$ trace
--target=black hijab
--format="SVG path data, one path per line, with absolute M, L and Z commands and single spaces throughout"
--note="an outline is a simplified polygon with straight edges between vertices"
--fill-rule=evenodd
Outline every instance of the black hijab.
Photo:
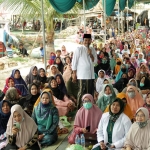
M 42 68 L 41 67 L 38 71 L 39 77 L 39 81 L 43 84 L 45 84 L 47 81 L 46 73 L 45 76 L 43 77 L 40 76 L 40 71 L 43 70 L 45 74 L 45 70 Z
M 60 58 L 61 57 L 56 57 L 54 61 L 54 64 L 57 65 L 58 70 L 63 74 L 64 65 L 63 64 Z M 60 59 L 60 63 L 58 63 L 60 64 L 56 63 L 56 59 Z
M 3 113 L 2 108 L 4 102 L 7 102 L 11 110 L 11 104 L 8 102 L 10 101 L 4 100 L 0 102 L 0 135 L 5 133 L 6 131 L 8 121 L 11 114 L 11 112 L 7 113 L 8 114 Z
M 57 80 L 53 77 L 50 78 L 48 84 L 49 82 L 49 87 L 52 91 L 54 96 L 60 100 L 63 100 L 64 96 L 63 92 L 61 92 L 59 88 L 58 89 L 58 85 L 56 88 L 52 88 L 51 85 L 52 80 L 56 80 L 55 81 Z

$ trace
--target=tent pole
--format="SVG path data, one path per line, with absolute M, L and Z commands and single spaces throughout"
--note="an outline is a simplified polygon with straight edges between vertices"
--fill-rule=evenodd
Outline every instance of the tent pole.
M 118 2 L 118 36 L 120 33 L 120 13 L 119 10 L 120 12 L 119 4 L 119 0 Z
M 47 66 L 46 59 L 46 52 L 45 39 L 45 34 L 44 21 L 44 11 L 43 4 L 43 0 L 41 0 L 41 6 L 42 10 L 41 8 L 42 21 L 42 25 L 43 37 L 43 41 L 44 55 L 44 65 L 46 71 L 46 64 Z
M 128 4 L 128 0 L 127 1 L 127 32 L 129 28 L 129 23 L 128 18 L 129 20 L 128 13 L 128 8 L 129 10 Z
M 83 11 L 84 15 L 83 13 L 84 23 L 84 33 L 86 33 L 86 25 L 85 12 L 85 0 L 83 0 Z
M 104 32 L 105 30 L 104 35 L 104 43 L 106 43 L 106 0 L 104 0 Z

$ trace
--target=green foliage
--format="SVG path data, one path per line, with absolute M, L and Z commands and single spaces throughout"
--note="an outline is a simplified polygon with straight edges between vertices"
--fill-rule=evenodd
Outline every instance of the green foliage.
M 13 61 L 18 62 L 28 62 L 28 58 L 16 57 L 10 59 Z

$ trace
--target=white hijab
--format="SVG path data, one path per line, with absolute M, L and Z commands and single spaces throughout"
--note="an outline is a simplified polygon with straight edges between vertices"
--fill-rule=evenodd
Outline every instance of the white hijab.
M 23 119 L 21 123 L 20 124 L 20 128 L 18 133 L 17 134 L 16 138 L 16 142 L 15 144 L 20 148 L 24 146 L 31 140 L 37 130 L 37 126 L 32 118 L 24 111 L 20 105 L 16 104 L 17 105 L 12 106 L 11 111 L 11 115 L 8 122 L 6 132 L 7 136 L 9 135 L 13 135 L 12 131 L 13 125 L 14 127 L 14 122 L 13 115 L 16 110 L 20 115 L 21 113 L 21 115 Z

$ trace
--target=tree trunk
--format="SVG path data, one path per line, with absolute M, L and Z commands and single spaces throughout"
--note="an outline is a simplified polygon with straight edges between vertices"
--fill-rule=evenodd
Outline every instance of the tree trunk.
M 54 45 L 54 32 L 47 32 L 46 35 L 46 42 L 47 40 L 46 49 L 46 57 L 48 61 L 50 57 L 50 53 L 52 52 L 55 52 Z

